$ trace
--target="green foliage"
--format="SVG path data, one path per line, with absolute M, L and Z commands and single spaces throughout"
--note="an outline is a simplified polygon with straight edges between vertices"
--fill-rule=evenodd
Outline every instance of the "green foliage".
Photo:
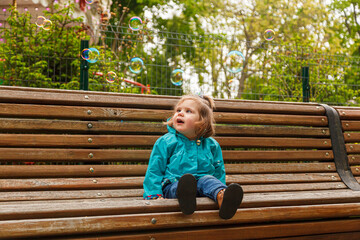
M 51 14 L 48 11 L 44 11 L 44 17 L 48 19 L 52 22 L 51 29 L 47 31 L 37 26 L 32 20 L 31 15 L 27 12 L 20 14 L 13 8 L 9 9 L 10 17 L 6 20 L 10 27 L 2 29 L 0 33 L 5 40 L 5 44 L 0 44 L 0 57 L 6 60 L 1 62 L 3 66 L 2 71 L 3 84 L 17 86 L 39 87 L 50 88 L 62 88 L 73 89 L 78 86 L 71 81 L 74 81 L 73 73 L 78 71 L 79 63 L 79 42 L 81 38 L 86 38 L 84 33 L 79 25 L 83 20 L 79 18 L 74 19 L 70 17 L 74 5 L 67 8 L 59 9 L 55 6 L 56 12 Z
M 297 0 L 281 1 L 277 0 L 227 1 L 210 0 L 206 1 L 180 0 L 169 1 L 159 0 L 139 0 L 127 1 L 113 0 L 110 22 L 111 26 L 102 26 L 103 36 L 95 41 L 100 54 L 98 62 L 90 64 L 89 77 L 89 90 L 140 93 L 141 89 L 125 82 L 124 79 L 130 79 L 151 87 L 151 94 L 179 95 L 193 90 L 191 85 L 181 88 L 174 87 L 169 80 L 171 71 L 176 68 L 191 69 L 191 75 L 198 79 L 197 84 L 203 87 L 207 87 L 214 97 L 267 100 L 302 101 L 302 86 L 301 67 L 310 66 L 310 101 L 346 104 L 350 105 L 359 103 L 359 64 L 360 28 L 358 21 L 360 3 L 348 0 L 333 0 L 330 7 L 322 1 Z M 80 26 L 82 19 L 71 19 L 72 6 L 51 14 L 46 12 L 45 16 L 51 19 L 53 23 L 51 31 L 44 31 L 31 22 L 28 14 L 19 14 L 13 11 L 8 21 L 11 28 L 3 30 L 1 34 L 6 40 L 6 44 L 0 44 L 0 58 L 7 59 L 0 62 L 3 84 L 39 87 L 57 87 L 67 89 L 78 89 L 80 73 L 79 48 L 81 39 L 89 38 Z M 238 74 L 229 74 L 224 63 L 225 55 L 232 50 L 240 50 L 244 55 L 245 59 L 242 72 Z M 145 67 L 141 74 L 135 75 L 130 72 L 128 63 L 134 56 L 143 58 Z M 142 31 L 133 31 L 128 28 L 129 19 L 134 16 L 140 16 L 144 22 Z M 273 29 L 276 33 L 275 40 L 271 42 L 265 40 L 262 35 L 266 29 Z M 114 84 L 106 82 L 106 76 L 111 70 L 118 75 Z M 152 19 L 145 18 L 145 11 L 152 12 Z M 176 6 L 176 10 L 167 13 L 169 8 Z M 346 54 L 354 56 L 345 58 Z M 151 29 L 147 28 L 150 23 Z

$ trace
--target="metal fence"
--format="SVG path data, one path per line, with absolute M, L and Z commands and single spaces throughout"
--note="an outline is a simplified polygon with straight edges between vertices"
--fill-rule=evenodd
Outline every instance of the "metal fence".
M 99 91 L 126 92 L 147 94 L 180 95 L 187 93 L 200 93 L 207 94 L 220 98 L 234 98 L 260 100 L 295 101 L 313 101 L 337 105 L 359 105 L 360 99 L 359 58 L 340 55 L 330 55 L 327 50 L 314 47 L 300 47 L 296 45 L 283 45 L 275 39 L 271 41 L 265 37 L 249 43 L 234 36 L 212 34 L 202 35 L 178 33 L 146 28 L 139 23 L 131 28 L 121 26 L 101 25 L 98 33 L 89 35 L 88 41 L 78 42 L 77 50 L 68 53 L 58 45 L 56 39 L 41 40 L 50 34 L 51 30 L 46 32 L 37 29 L 22 42 L 15 39 L 4 40 L 4 30 L 10 26 L 2 23 L 0 37 L 0 84 L 21 86 L 94 90 Z M 33 39 L 37 44 L 47 45 L 56 49 L 39 53 L 27 51 L 25 42 Z M 32 25 L 36 19 L 32 17 Z M 9 12 L 2 12 L 5 16 Z

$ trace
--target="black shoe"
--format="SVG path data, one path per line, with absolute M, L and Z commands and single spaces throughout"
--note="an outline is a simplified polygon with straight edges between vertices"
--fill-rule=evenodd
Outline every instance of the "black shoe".
M 184 174 L 179 180 L 177 190 L 176 192 L 179 203 L 180 208 L 182 212 L 183 213 L 187 215 L 193 214 L 196 209 L 196 202 L 197 186 L 197 182 L 194 176 L 190 174 Z
M 232 218 L 235 214 L 242 201 L 243 197 L 243 190 L 239 184 L 233 183 L 228 186 L 224 192 L 223 201 L 220 208 L 219 212 L 219 216 L 223 219 L 228 219 Z

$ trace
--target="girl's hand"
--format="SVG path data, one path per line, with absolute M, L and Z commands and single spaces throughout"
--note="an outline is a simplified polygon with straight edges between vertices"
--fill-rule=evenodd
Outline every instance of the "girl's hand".
M 157 200 L 160 199 L 165 199 L 161 196 L 160 195 L 157 199 Z

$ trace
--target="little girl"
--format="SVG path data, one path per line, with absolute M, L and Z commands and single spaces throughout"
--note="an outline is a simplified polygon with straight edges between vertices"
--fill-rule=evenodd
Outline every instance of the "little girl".
M 213 114 L 214 102 L 209 96 L 184 95 L 176 105 L 174 115 L 166 122 L 168 133 L 159 138 L 153 147 L 143 185 L 144 189 L 144 199 L 177 198 L 182 212 L 187 215 L 192 214 L 196 208 L 196 197 L 206 196 L 215 201 L 219 207 L 219 216 L 224 219 L 229 219 L 233 217 L 242 201 L 243 195 L 243 191 L 240 185 L 236 184 L 230 184 L 227 188 L 225 181 L 225 169 L 223 161 L 222 152 L 219 143 L 211 137 L 214 133 L 214 119 Z

